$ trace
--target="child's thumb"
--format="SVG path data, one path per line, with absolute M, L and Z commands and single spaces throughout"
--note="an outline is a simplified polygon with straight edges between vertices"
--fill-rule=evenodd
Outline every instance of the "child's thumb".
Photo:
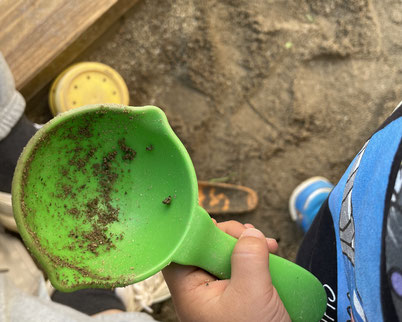
M 264 293 L 271 290 L 273 288 L 271 278 L 269 271 L 268 260 L 269 251 L 266 239 L 262 232 L 253 228 L 249 228 L 243 232 L 234 248 L 231 259 L 232 270 L 231 273 L 231 286 L 244 293 L 252 293 L 258 296 L 260 292 Z

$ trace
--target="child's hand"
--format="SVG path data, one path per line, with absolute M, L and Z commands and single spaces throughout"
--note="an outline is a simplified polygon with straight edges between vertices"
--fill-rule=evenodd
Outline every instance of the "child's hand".
M 213 322 L 268 321 L 290 321 L 288 314 L 273 285 L 268 267 L 268 251 L 275 252 L 278 246 L 275 240 L 266 238 L 260 231 L 255 229 L 249 224 L 244 225 L 235 221 L 216 224 L 220 229 L 234 237 L 239 239 L 234 249 L 231 259 L 232 268 L 231 279 L 227 280 L 218 280 L 213 276 L 202 270 L 195 267 L 172 264 L 164 269 L 163 273 L 172 295 L 177 314 L 181 321 Z

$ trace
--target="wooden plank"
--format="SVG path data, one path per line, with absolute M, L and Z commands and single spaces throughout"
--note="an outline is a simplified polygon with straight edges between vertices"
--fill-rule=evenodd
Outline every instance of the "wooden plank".
M 13 0 L 2 0 L 0 4 L 0 12 L 6 12 L 0 19 L 0 48 L 9 64 L 14 76 L 18 89 L 22 87 L 32 78 L 36 71 L 41 69 L 45 66 L 67 47 L 98 18 L 114 4 L 117 0 L 103 0 L 93 1 L 85 0 L 23 1 L 19 1 L 17 5 L 12 5 Z M 7 10 L 9 6 L 14 8 L 11 10 Z
M 0 49 L 5 57 L 15 78 L 17 88 L 22 91 L 26 99 L 30 98 L 51 80 L 63 68 L 107 29 L 118 18 L 137 2 L 136 0 L 5 0 L 0 0 Z

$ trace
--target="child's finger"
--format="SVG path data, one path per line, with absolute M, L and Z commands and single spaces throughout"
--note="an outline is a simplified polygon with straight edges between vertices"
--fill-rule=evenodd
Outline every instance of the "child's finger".
M 231 260 L 232 266 L 232 275 L 230 285 L 239 292 L 251 292 L 258 296 L 272 289 L 272 284 L 268 264 L 268 255 L 269 253 L 266 239 L 264 235 L 258 230 L 249 227 L 242 235 L 238 241 L 234 249 Z
M 217 224 L 217 227 L 226 233 L 238 239 L 243 232 L 243 231 L 247 229 L 244 225 L 239 222 L 232 220 L 230 221 L 222 222 Z
M 276 253 L 278 249 L 278 244 L 276 240 L 272 238 L 266 238 L 270 254 L 271 253 Z

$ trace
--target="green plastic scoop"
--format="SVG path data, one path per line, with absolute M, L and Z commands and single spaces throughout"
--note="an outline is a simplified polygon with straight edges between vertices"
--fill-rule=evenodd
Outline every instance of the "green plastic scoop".
M 185 148 L 170 127 L 164 114 L 157 106 L 125 107 L 113 105 L 94 105 L 76 109 L 57 116 L 38 131 L 25 148 L 18 162 L 14 177 L 12 190 L 13 208 L 18 228 L 26 245 L 46 272 L 53 285 L 62 292 L 91 287 L 109 288 L 128 285 L 148 278 L 172 262 L 200 267 L 222 279 L 230 277 L 230 258 L 236 239 L 220 231 L 213 223 L 206 211 L 199 206 L 196 175 L 190 158 Z M 297 265 L 274 255 L 270 255 L 270 268 L 273 282 L 293 321 L 318 321 L 324 313 L 326 305 L 326 294 L 320 282 L 311 274 Z

